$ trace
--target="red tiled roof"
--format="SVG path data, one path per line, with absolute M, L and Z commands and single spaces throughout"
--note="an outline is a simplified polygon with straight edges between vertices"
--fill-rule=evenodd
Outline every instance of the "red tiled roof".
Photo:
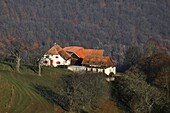
M 111 66 L 115 66 L 116 65 L 109 56 L 104 56 L 92 55 L 88 55 L 84 57 L 86 58 L 83 59 L 82 65 L 89 66 L 101 67 L 106 68 Z
M 70 52 L 75 53 L 78 57 L 83 58 L 85 57 L 84 50 L 84 48 L 83 47 L 73 46 L 68 46 L 70 47 L 66 47 L 62 49 L 66 51 L 66 52 Z
M 88 55 L 94 55 L 103 56 L 103 54 L 104 50 L 92 49 L 84 49 L 84 52 L 85 56 Z
M 50 50 L 49 49 L 47 53 L 53 55 L 58 55 L 59 53 L 60 56 L 66 60 L 67 60 L 72 57 L 58 45 L 54 45 Z
M 48 54 L 54 55 L 58 55 L 58 51 L 59 50 L 55 49 L 59 47 L 56 47 L 60 45 L 56 45 L 54 46 L 47 51 Z
M 65 50 L 65 51 L 75 53 L 78 57 L 83 58 L 87 55 L 96 55 L 103 56 L 103 54 L 104 50 L 90 49 L 84 49 L 83 47 L 73 46 L 69 46 L 62 49 Z
M 52 47 L 48 52 L 48 54 L 52 54 L 53 55 L 58 54 L 66 60 L 67 60 L 72 57 L 70 56 L 72 55 L 67 54 L 70 53 L 68 52 L 76 54 L 78 57 L 83 59 L 82 65 L 89 66 L 93 66 L 106 68 L 107 67 L 114 66 L 117 64 L 108 56 L 103 56 L 103 54 L 104 50 L 90 49 L 84 49 L 83 47 L 73 46 L 69 46 L 62 49 L 59 45 L 56 45 Z

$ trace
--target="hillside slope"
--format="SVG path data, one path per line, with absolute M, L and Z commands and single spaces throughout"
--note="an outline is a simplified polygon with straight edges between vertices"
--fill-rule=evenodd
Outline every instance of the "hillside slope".
M 0 0 L 0 37 L 1 41 L 0 44 L 2 47 L 2 40 L 12 39 L 11 37 L 24 39 L 26 42 L 22 41 L 27 45 L 31 44 L 36 47 L 42 47 L 48 48 L 55 42 L 63 46 L 70 45 L 79 45 L 90 48 L 101 48 L 105 49 L 106 53 L 112 56 L 117 56 L 117 57 L 122 55 L 127 46 L 133 45 L 142 46 L 149 38 L 153 37 L 157 39 L 161 42 L 170 50 L 170 1 L 168 0 L 129 0 L 128 1 L 122 0 L 85 0 L 87 1 L 79 0 L 74 0 L 70 1 L 66 0 L 40 0 L 36 1 L 32 0 L 17 0 L 13 1 L 7 0 Z
M 39 85 L 49 88 L 54 89 L 55 84 L 57 80 L 56 81 L 57 77 L 52 73 L 47 76 L 47 72 L 43 77 L 39 77 L 29 69 L 25 69 L 20 74 L 12 70 L 9 66 L 2 64 L 0 64 L 0 89 L 1 87 L 0 94 L 0 113 L 46 113 L 55 113 L 53 112 L 61 113 L 63 112 L 62 108 L 55 103 L 51 102 L 50 100 L 45 98 L 42 91 L 42 94 L 37 92 L 35 86 Z M 24 74 L 24 71 L 28 71 L 26 72 Z

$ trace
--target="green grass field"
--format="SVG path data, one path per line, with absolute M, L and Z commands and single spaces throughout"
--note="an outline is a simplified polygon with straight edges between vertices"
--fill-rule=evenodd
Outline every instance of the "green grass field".
M 11 66 L 4 64 L 0 64 L 0 113 L 58 113 L 62 111 L 62 109 L 56 104 L 43 97 L 40 93 L 37 93 L 35 86 L 39 85 L 40 86 L 55 90 L 59 90 L 54 87 L 61 76 L 65 76 L 63 75 L 66 74 L 70 73 L 68 70 L 59 68 L 44 68 L 42 74 L 42 76 L 38 76 L 34 71 L 27 67 L 22 67 L 21 72 L 22 73 L 17 73 Z

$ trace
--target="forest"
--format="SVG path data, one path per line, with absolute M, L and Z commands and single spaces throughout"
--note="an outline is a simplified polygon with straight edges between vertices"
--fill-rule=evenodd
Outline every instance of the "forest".
M 170 0 L 160 0 L 162 1 L 154 0 L 134 0 L 127 0 L 129 1 L 121 0 L 89 0 L 85 1 L 81 0 L 74 0 L 70 1 L 62 0 L 40 0 L 36 1 L 32 0 L 17 0 L 13 1 L 9 0 L 0 0 L 0 45 L 1 55 L 7 54 L 7 50 L 5 46 L 11 45 L 11 41 L 17 40 L 25 46 L 26 46 L 25 53 L 29 56 L 34 53 L 36 49 L 47 51 L 55 42 L 63 46 L 73 45 L 82 46 L 86 48 L 104 49 L 106 54 L 112 57 L 116 57 L 117 60 L 122 64 L 125 52 L 129 47 L 134 45 L 139 47 L 143 51 L 143 46 L 149 39 L 153 39 L 161 43 L 165 49 L 170 50 L 170 20 Z

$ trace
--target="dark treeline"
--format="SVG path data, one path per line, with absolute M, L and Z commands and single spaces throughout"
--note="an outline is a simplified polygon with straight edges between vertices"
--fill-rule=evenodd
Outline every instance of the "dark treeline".
M 127 0 L 129 1 L 121 0 L 70 0 L 72 1 L 64 0 L 17 0 L 13 1 L 7 0 L 0 0 L 0 43 L 1 53 L 7 52 L 4 46 L 9 46 L 11 40 L 23 39 L 19 42 L 23 43 L 31 53 L 31 54 L 26 51 L 24 52 L 25 56 L 32 55 L 32 53 L 36 53 L 34 49 L 40 48 L 45 51 L 54 44 L 54 41 L 62 46 L 72 45 L 76 45 L 83 46 L 89 48 L 101 48 L 105 50 L 107 55 L 114 56 L 121 62 L 123 61 L 124 54 L 127 48 L 133 45 L 137 46 L 141 49 L 146 41 L 152 37 L 162 43 L 164 47 L 170 50 L 170 26 L 170 1 L 168 0 L 141 0 Z
M 143 51 L 140 51 L 139 47 L 133 46 L 129 47 L 125 53 L 125 55 L 123 63 L 123 67 L 126 67 L 120 69 L 123 70 L 123 76 L 119 77 L 116 77 L 115 81 L 112 82 L 111 88 L 113 100 L 117 102 L 122 109 L 131 113 L 169 113 L 170 111 L 170 99 L 169 101 L 170 95 L 170 56 L 168 52 L 156 41 L 152 39 L 150 39 L 145 43 L 143 47 Z

